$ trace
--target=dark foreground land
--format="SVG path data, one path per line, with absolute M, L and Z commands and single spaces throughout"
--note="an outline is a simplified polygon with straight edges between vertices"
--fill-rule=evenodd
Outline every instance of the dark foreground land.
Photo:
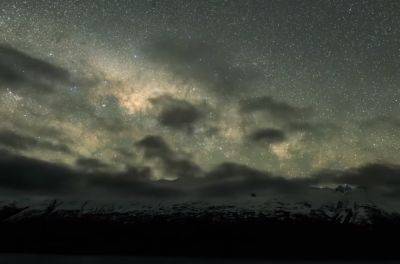
M 209 257 L 217 257 L 270 259 L 400 259 L 399 241 L 400 235 L 400 223 L 398 215 L 384 213 L 377 208 L 362 206 L 347 208 L 332 208 L 332 212 L 324 210 L 311 210 L 306 213 L 295 213 L 281 209 L 266 213 L 247 211 L 240 211 L 230 208 L 218 208 L 186 211 L 182 208 L 166 212 L 159 211 L 107 212 L 101 210 L 84 212 L 80 210 L 57 210 L 55 202 L 42 210 L 31 210 L 13 205 L 3 206 L 0 212 L 0 248 L 2 252 L 27 253 L 96 254 Z

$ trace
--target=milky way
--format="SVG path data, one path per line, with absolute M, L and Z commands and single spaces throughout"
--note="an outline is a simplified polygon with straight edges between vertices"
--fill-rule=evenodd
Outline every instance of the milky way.
M 381 190 L 388 187 L 378 180 L 376 184 L 366 180 L 370 168 L 391 169 L 386 175 L 399 175 L 400 149 L 400 5 L 398 1 L 120 1 L 9 0 L 0 2 L 0 146 L 4 157 L 2 170 L 9 171 L 13 161 L 38 168 L 44 167 L 63 171 L 68 179 L 66 185 L 41 188 L 40 182 L 48 183 L 52 176 L 13 177 L 19 183 L 33 184 L 25 190 L 6 175 L 0 184 L 5 190 L 44 194 L 60 189 L 70 193 L 80 185 L 111 189 L 115 187 L 117 193 L 156 194 L 191 192 L 201 194 L 224 187 L 239 192 L 265 185 L 279 193 L 289 189 L 281 186 L 304 185 L 319 183 L 323 175 L 367 170 L 366 176 L 342 178 L 355 184 L 363 184 Z M 240 187 L 228 188 L 232 182 L 217 175 L 221 172 L 232 176 Z M 400 195 L 400 184 L 384 194 L 391 196 Z M 76 175 L 87 175 L 82 184 Z M 286 184 L 274 184 L 279 180 Z

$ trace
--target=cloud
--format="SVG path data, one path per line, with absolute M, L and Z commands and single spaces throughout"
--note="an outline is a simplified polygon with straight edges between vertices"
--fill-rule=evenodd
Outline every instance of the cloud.
M 153 199 L 168 198 L 175 199 L 184 195 L 184 192 L 175 186 L 163 185 L 162 182 L 153 181 L 149 180 L 152 171 L 148 168 L 129 167 L 129 169 L 121 173 L 115 174 L 98 174 L 90 175 L 88 183 L 88 187 L 102 191 L 111 192 L 112 195 L 122 197 L 136 197 L 148 199 Z
M 400 165 L 384 164 L 368 164 L 358 168 L 354 168 L 342 171 L 333 171 L 325 170 L 313 176 L 321 183 L 352 184 L 364 188 L 378 195 L 400 197 Z
M 170 149 L 169 145 L 164 141 L 164 139 L 158 136 L 147 136 L 135 144 L 136 146 L 144 152 L 144 157 L 148 160 L 157 160 L 161 161 L 162 165 L 162 170 L 165 175 L 169 175 L 180 178 L 189 178 L 196 177 L 202 174 L 202 169 L 188 158 L 182 156 Z
M 98 107 L 93 106 L 89 109 L 88 113 L 92 115 L 96 125 L 104 128 L 108 130 L 113 132 L 122 130 L 128 128 L 128 125 L 126 113 L 122 108 L 118 99 L 115 96 L 110 95 L 102 97 Z M 86 104 L 88 105 L 90 104 L 90 100 L 87 100 Z
M 267 128 L 263 129 L 260 129 L 253 132 L 249 137 L 249 139 L 257 143 L 258 142 L 263 142 L 269 144 L 281 143 L 282 142 L 286 140 L 286 136 L 284 132 L 282 130 Z
M 85 195 L 89 196 L 98 193 L 106 193 L 108 197 L 143 197 L 147 198 L 176 197 L 182 195 L 182 192 L 168 186 L 162 186 L 156 182 L 151 181 L 149 177 L 151 173 L 148 168 L 140 168 L 132 167 L 120 173 L 89 173 L 62 165 L 12 154 L 5 151 L 0 151 L 0 188 L 4 190 L 16 192 L 19 195 L 64 195 L 68 196 Z
M 269 118 L 271 118 L 277 121 L 286 123 L 291 121 L 302 120 L 309 118 L 312 112 L 311 109 L 307 108 L 294 106 L 284 102 L 277 101 L 271 97 L 265 96 L 257 97 L 245 99 L 240 102 L 240 108 L 242 113 L 251 113 L 258 112 L 263 113 Z
M 140 197 L 150 199 L 168 198 L 175 199 L 186 197 L 191 193 L 196 194 L 203 199 L 210 197 L 233 197 L 237 195 L 246 195 L 250 192 L 270 190 L 293 192 L 302 191 L 294 181 L 272 176 L 267 173 L 256 170 L 243 165 L 232 163 L 222 164 L 208 173 L 204 177 L 192 178 L 180 178 L 175 181 L 150 181 L 151 169 L 147 167 L 130 167 L 125 171 L 117 173 L 91 173 L 62 165 L 16 155 L 1 150 L 0 161 L 0 189 L 31 195 L 69 195 L 73 196 L 80 195 L 85 195 L 89 196 L 98 193 L 107 193 L 109 197 Z
M 211 92 L 225 97 L 229 97 L 235 94 L 245 92 L 250 87 L 253 82 L 259 79 L 260 74 L 255 67 L 234 64 L 230 55 L 217 47 L 203 42 L 198 42 L 190 40 L 183 41 L 177 39 L 165 38 L 156 40 L 144 47 L 144 52 L 148 59 L 153 62 L 164 66 L 176 76 L 184 80 L 193 81 L 198 82 Z
M 286 129 L 291 132 L 312 132 L 318 129 L 315 125 L 310 123 L 311 122 L 291 122 L 286 125 Z
M 54 90 L 54 84 L 72 85 L 71 77 L 68 71 L 45 61 L 38 59 L 32 57 L 9 46 L 4 45 L 0 45 L 0 88 L 4 89 L 8 88 L 13 89 L 23 89 L 27 90 L 32 89 L 36 92 L 50 92 Z
M 0 130 L 0 145 L 15 150 L 22 150 L 41 149 L 64 153 L 68 154 L 72 154 L 71 149 L 66 145 L 62 144 L 58 144 L 48 141 L 33 137 L 18 134 L 12 131 L 8 130 Z
M 77 167 L 84 169 L 93 170 L 99 170 L 108 168 L 108 165 L 97 159 L 91 158 L 78 158 L 75 163 Z
M 159 123 L 167 127 L 175 129 L 181 130 L 192 131 L 194 124 L 198 122 L 204 117 L 204 113 L 200 109 L 189 102 L 184 100 L 176 99 L 170 96 L 160 96 L 149 100 L 156 106 L 161 108 L 158 118 Z
M 173 151 L 171 150 L 167 144 L 162 138 L 158 136 L 154 136 L 150 135 L 151 136 L 147 136 L 141 140 L 136 143 L 136 146 L 143 150 L 145 158 L 151 159 L 154 158 L 160 158 L 165 159 L 169 157 L 174 155 Z
M 360 127 L 363 129 L 388 130 L 394 130 L 398 132 L 400 132 L 400 119 L 396 117 L 392 116 L 380 116 L 373 118 L 365 120 L 364 120 L 360 123 Z
M 191 178 L 200 176 L 203 172 L 201 168 L 196 164 L 190 160 L 188 159 L 179 159 L 169 158 L 164 160 L 165 168 L 166 172 L 179 178 Z
M 126 149 L 126 147 L 117 147 L 119 148 L 115 148 L 114 151 L 115 151 L 120 155 L 125 158 L 130 159 L 134 158 L 135 156 L 135 154 L 130 150 Z
M 279 128 L 286 135 L 278 135 L 279 131 L 275 133 L 277 140 L 282 142 L 288 137 L 296 133 L 303 133 L 306 140 L 309 139 L 327 140 L 328 138 L 340 135 L 343 131 L 339 124 L 325 121 L 315 121 L 315 113 L 313 109 L 309 107 L 296 106 L 285 102 L 275 100 L 274 98 L 267 96 L 262 96 L 260 97 L 254 97 L 241 100 L 239 109 L 245 118 L 250 118 L 253 114 L 257 114 L 267 122 L 278 126 Z M 253 134 L 253 139 L 259 138 L 260 140 L 263 136 L 263 134 L 260 130 L 259 134 Z
M 95 93 L 91 88 L 101 89 L 99 80 L 103 77 L 101 73 L 88 67 L 72 74 L 67 70 L 51 63 L 31 56 L 20 51 L 12 47 L 0 44 L 0 89 L 4 90 L 7 89 L 23 92 L 25 96 L 20 97 L 26 102 L 25 108 L 30 107 L 27 111 L 32 111 L 32 102 L 41 106 L 36 109 L 36 116 L 42 115 L 44 111 L 50 111 L 53 116 L 60 120 L 71 122 L 79 121 L 95 128 L 101 127 L 111 131 L 120 131 L 127 128 L 126 115 L 117 98 L 111 94 L 93 97 Z M 60 87 L 64 89 L 56 89 Z
M 243 165 L 235 163 L 223 163 L 207 173 L 202 185 L 198 192 L 205 197 L 209 196 L 216 197 L 225 197 L 225 198 L 241 196 L 248 196 L 252 193 L 271 193 L 287 195 L 301 194 L 308 190 L 311 183 L 308 179 L 289 179 L 272 175 L 266 172 L 262 171 Z
M 340 171 L 322 171 L 307 178 L 288 178 L 273 174 L 236 163 L 223 163 L 197 177 L 180 177 L 176 180 L 168 181 L 163 180 L 157 181 L 151 180 L 152 168 L 144 166 L 131 166 L 120 172 L 105 172 L 81 170 L 80 166 L 72 167 L 17 155 L 0 149 L 0 189 L 16 195 L 74 196 L 79 197 L 105 195 L 109 198 L 125 198 L 132 197 L 157 200 L 162 198 L 175 200 L 191 198 L 204 200 L 211 199 L 223 199 L 227 201 L 240 197 L 250 197 L 252 193 L 260 197 L 295 197 L 312 201 L 325 198 L 334 193 L 328 190 L 311 188 L 311 186 L 331 184 L 351 184 L 369 192 L 372 196 L 391 200 L 400 198 L 400 166 L 385 164 L 371 164 L 356 168 Z M 180 173 L 190 173 L 193 164 L 188 160 L 172 160 Z M 81 162 L 92 165 L 98 162 L 92 160 Z M 169 169 L 173 170 L 173 165 L 169 165 Z
M 336 186 L 345 184 L 349 184 L 357 187 L 363 194 L 367 193 L 368 199 L 375 199 L 375 201 L 388 202 L 396 201 L 400 196 L 400 165 L 384 164 L 376 163 L 339 171 L 325 170 L 305 178 L 288 178 L 262 171 L 243 165 L 235 163 L 223 163 L 207 173 L 205 177 L 200 179 L 196 183 L 198 187 L 195 191 L 202 197 L 216 197 L 228 199 L 236 197 L 249 197 L 251 193 L 284 197 L 288 198 L 293 197 L 315 201 L 323 199 L 328 199 L 332 194 L 331 189 L 319 190 L 310 187 L 319 185 L 324 186 L 331 185 Z
M 88 143 L 88 139 L 81 142 L 82 138 L 77 138 L 79 131 L 90 134 L 99 134 L 114 133 L 109 137 L 117 133 L 129 130 L 132 125 L 130 117 L 121 106 L 117 98 L 110 93 L 102 93 L 103 83 L 99 82 L 102 74 L 89 66 L 83 67 L 73 67 L 75 71 L 70 71 L 48 62 L 31 56 L 11 47 L 0 44 L 0 89 L 3 93 L 4 98 L 3 103 L 13 104 L 13 115 L 6 105 L 3 111 L 3 119 L 9 120 L 9 127 L 16 131 L 23 131 L 23 134 L 17 134 L 11 131 L 0 131 L 0 145 L 9 149 L 24 151 L 32 149 L 38 149 L 71 154 L 83 151 L 74 143 L 77 139 L 83 144 Z M 68 128 L 62 136 L 54 134 L 50 135 L 42 129 L 44 124 Z M 28 114 L 28 119 L 21 115 Z
M 288 134 L 293 133 L 304 133 L 306 139 L 319 140 L 326 141 L 333 137 L 342 135 L 344 129 L 340 125 L 330 122 L 322 122 L 300 121 L 294 121 L 283 124 L 283 128 Z
M 52 194 L 66 194 L 77 189 L 80 184 L 81 180 L 77 174 L 72 170 L 66 167 L 34 159 L 28 158 L 22 156 L 14 155 L 4 151 L 0 151 L 0 188 L 11 190 L 20 191 L 25 193 Z
M 212 181 L 229 180 L 235 179 L 254 178 L 258 178 L 266 176 L 267 174 L 258 170 L 249 167 L 245 165 L 243 165 L 231 162 L 226 162 L 218 166 L 209 172 L 207 173 L 206 178 Z

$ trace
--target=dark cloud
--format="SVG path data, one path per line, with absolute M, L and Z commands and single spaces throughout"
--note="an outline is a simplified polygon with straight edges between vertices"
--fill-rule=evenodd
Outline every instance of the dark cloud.
M 269 117 L 281 122 L 286 122 L 298 120 L 302 120 L 308 118 L 312 113 L 311 109 L 307 108 L 300 107 L 294 106 L 284 102 L 277 101 L 271 97 L 264 96 L 262 97 L 257 97 L 246 99 L 241 101 L 240 106 L 242 112 L 247 113 L 260 112 L 265 114 Z
M 92 115 L 94 121 L 94 125 L 102 127 L 110 131 L 115 132 L 120 131 L 125 129 L 129 127 L 127 120 L 125 111 L 122 108 L 118 99 L 114 96 L 109 95 L 104 97 L 103 97 L 100 103 L 97 107 L 92 105 L 88 110 L 88 114 Z M 84 104 L 90 105 L 90 99 Z
M 390 130 L 394 130 L 400 133 L 400 119 L 396 117 L 392 116 L 380 116 L 365 120 L 361 121 L 360 127 L 364 129 L 372 129 L 376 130 L 377 129 Z
M 147 45 L 144 51 L 148 58 L 154 62 L 166 66 L 168 70 L 183 80 L 193 80 L 199 82 L 207 89 L 217 94 L 226 97 L 239 93 L 245 92 L 252 83 L 260 77 L 260 73 L 254 67 L 242 65 L 234 64 L 230 55 L 223 50 L 204 42 L 198 42 L 190 40 L 183 41 L 178 39 L 163 38 Z
M 101 127 L 110 131 L 120 131 L 127 128 L 126 116 L 117 98 L 110 95 L 100 98 L 96 105 L 90 97 L 90 88 L 96 87 L 102 77 L 100 72 L 94 71 L 87 75 L 82 71 L 74 72 L 74 76 L 67 70 L 55 65 L 40 59 L 34 58 L 9 46 L 0 45 L 0 89 L 8 89 L 29 92 L 29 100 L 33 100 L 39 104 L 47 107 L 53 115 L 60 119 L 74 122 L 79 121 L 96 128 Z M 31 113 L 33 116 L 40 117 L 40 111 L 37 113 Z M 64 89 L 55 89 L 61 85 Z M 87 71 L 93 71 L 89 67 Z M 46 92 L 46 96 L 43 96 L 43 92 Z M 53 96 L 56 91 L 57 95 Z
M 106 192 L 113 197 L 132 197 L 159 198 L 164 197 L 177 198 L 188 195 L 187 189 L 190 185 L 187 177 L 176 181 L 150 181 L 151 171 L 148 167 L 129 167 L 126 171 L 119 173 L 89 173 L 76 170 L 62 165 L 19 156 L 2 151 L 0 157 L 0 189 L 32 194 L 55 195 L 77 195 L 83 193 L 87 195 L 100 192 Z M 205 199 L 209 196 L 232 197 L 250 192 L 271 190 L 292 192 L 301 190 L 297 182 L 278 177 L 241 165 L 233 163 L 227 163 L 219 166 L 201 178 L 192 178 L 191 182 L 195 183 L 193 192 Z M 186 162 L 182 162 L 186 164 L 179 164 L 180 169 L 189 166 L 185 171 L 190 172 L 191 166 Z
M 122 147 L 118 147 L 120 148 L 115 148 L 114 150 L 123 157 L 126 158 L 131 159 L 135 157 L 135 153 L 132 152 L 132 151 Z
M 81 179 L 73 170 L 63 166 L 54 164 L 47 162 L 15 155 L 2 151 L 0 153 L 0 188 L 31 193 L 48 194 L 66 194 L 77 189 L 81 183 Z
M 287 124 L 286 129 L 291 132 L 311 132 L 316 130 L 316 127 L 312 124 L 308 122 L 291 122 Z
M 0 151 L 0 188 L 9 192 L 15 192 L 16 195 L 21 194 L 64 196 L 95 195 L 101 193 L 107 193 L 107 197 L 119 198 L 136 197 L 151 199 L 167 198 L 169 199 L 192 198 L 209 199 L 216 198 L 229 200 L 231 198 L 255 195 L 259 197 L 266 197 L 262 195 L 276 195 L 284 197 L 295 197 L 322 198 L 326 195 L 332 194 L 331 189 L 319 189 L 311 188 L 311 186 L 332 184 L 336 185 L 349 184 L 370 193 L 375 197 L 400 198 L 400 165 L 372 164 L 357 168 L 341 171 L 323 171 L 308 178 L 286 178 L 236 163 L 223 163 L 198 177 L 190 177 L 184 173 L 190 174 L 194 164 L 187 160 L 172 160 L 168 169 L 182 174 L 176 181 L 151 181 L 152 169 L 148 167 L 128 167 L 125 171 L 112 173 L 106 172 L 92 172 L 70 167 L 63 165 L 21 156 L 5 151 Z M 91 160 L 80 162 L 92 165 L 98 162 Z
M 160 158 L 164 159 L 174 155 L 173 151 L 170 148 L 167 144 L 161 137 L 157 136 L 146 136 L 146 137 L 136 143 L 136 146 L 143 150 L 145 158 L 151 159 L 154 158 Z
M 26 194 L 49 195 L 89 195 L 101 192 L 108 193 L 109 197 L 146 197 L 146 198 L 171 196 L 178 197 L 182 192 L 171 187 L 159 185 L 157 182 L 153 182 L 149 179 L 151 174 L 149 168 L 139 168 L 131 167 L 125 171 L 120 173 L 96 173 L 96 174 L 84 172 L 62 165 L 25 157 L 16 155 L 1 150 L 0 155 L 0 188 L 4 190 L 19 192 Z
M 332 137 L 339 135 L 344 131 L 341 126 L 337 124 L 330 122 L 320 122 L 298 121 L 292 121 L 284 124 L 283 129 L 288 133 L 295 133 L 300 132 L 305 134 L 306 139 L 321 140 L 327 140 Z
M 0 145 L 16 150 L 22 150 L 41 149 L 53 151 L 58 152 L 62 152 L 68 154 L 72 154 L 71 149 L 66 145 L 62 144 L 58 144 L 48 141 L 40 139 L 36 137 L 32 137 L 18 134 L 12 131 L 8 130 L 0 130 Z
M 163 170 L 166 175 L 172 175 L 181 178 L 195 177 L 202 174 L 202 169 L 187 157 L 182 157 L 173 151 L 163 139 L 163 138 L 156 136 L 148 136 L 136 143 L 136 146 L 144 152 L 144 157 L 147 159 L 158 159 L 162 162 L 163 166 Z
M 166 168 L 165 170 L 172 175 L 174 175 L 179 178 L 191 178 L 200 176 L 203 173 L 201 168 L 196 164 L 190 160 L 188 159 L 181 158 L 179 159 L 169 158 L 164 160 L 164 163 Z
M 202 119 L 204 115 L 203 111 L 189 102 L 188 101 L 176 99 L 169 96 L 162 96 L 160 97 L 149 99 L 154 105 L 159 106 L 161 110 L 158 117 L 158 121 L 163 125 L 175 129 L 183 129 L 189 131 L 193 129 L 194 124 Z
M 309 107 L 294 106 L 285 102 L 279 101 L 267 96 L 260 97 L 256 97 L 244 99 L 240 101 L 240 110 L 246 119 L 250 114 L 259 113 L 269 122 L 274 120 L 280 127 L 281 132 L 286 135 L 279 135 L 278 131 L 275 132 L 278 141 L 284 141 L 287 135 L 294 133 L 304 133 L 305 137 L 304 140 L 327 140 L 332 137 L 339 135 L 343 132 L 343 128 L 340 125 L 333 122 L 321 121 L 314 121 L 314 115 L 315 113 L 313 109 Z M 262 130 L 252 135 L 254 140 L 263 138 Z M 265 139 L 268 137 L 266 134 Z
M 392 196 L 400 197 L 400 165 L 382 164 L 370 164 L 357 168 L 350 169 L 343 171 L 324 171 L 314 175 L 314 178 L 323 183 L 349 184 L 358 186 L 370 191 L 377 195 Z
M 89 187 L 96 189 L 110 191 L 116 196 L 129 197 L 139 197 L 149 199 L 171 198 L 175 199 L 181 197 L 185 193 L 176 186 L 165 185 L 161 182 L 153 181 L 149 180 L 152 171 L 146 167 L 143 168 L 131 167 L 124 172 L 116 174 L 101 174 L 91 175 L 88 184 Z
M 277 129 L 266 128 L 264 129 L 260 129 L 253 132 L 249 137 L 249 139 L 255 142 L 264 142 L 268 144 L 280 143 L 286 140 L 286 136 L 284 132 L 284 131 Z
M 235 163 L 225 163 L 218 166 L 206 174 L 206 177 L 197 182 L 198 187 L 197 191 L 204 197 L 227 197 L 248 196 L 252 193 L 259 194 L 269 194 L 287 197 L 306 197 L 311 200 L 326 198 L 333 193 L 329 191 L 335 189 L 315 189 L 311 186 L 341 186 L 348 184 L 366 194 L 368 199 L 377 199 L 377 201 L 385 201 L 385 199 L 396 199 L 400 198 L 400 165 L 382 164 L 376 163 L 350 169 L 338 171 L 323 171 L 306 178 L 287 178 L 278 176 L 259 170 Z
M 228 162 L 217 166 L 217 167 L 207 173 L 207 179 L 214 181 L 226 180 L 235 179 L 254 178 L 258 178 L 266 176 L 267 174 L 258 170 L 250 168 L 250 167 L 236 163 Z
M 270 174 L 244 165 L 233 163 L 224 163 L 207 173 L 202 186 L 199 191 L 202 195 L 207 196 L 223 197 L 248 196 L 253 193 L 266 192 L 284 194 L 298 194 L 303 192 L 308 189 L 311 182 L 306 179 L 288 179 Z
M 97 130 L 100 128 L 114 133 L 128 129 L 130 127 L 129 118 L 126 112 L 121 106 L 119 101 L 116 97 L 111 95 L 103 96 L 99 96 L 95 102 L 92 97 L 90 99 L 90 89 L 86 86 L 81 86 L 78 91 L 69 94 L 68 90 L 61 92 L 56 96 L 53 96 L 50 101 L 46 100 L 46 101 L 39 99 L 43 105 L 47 105 L 47 107 L 51 109 L 53 115 L 57 117 L 57 119 L 69 122 L 79 122 L 91 129 Z
M 76 160 L 76 166 L 80 168 L 92 170 L 99 170 L 108 168 L 109 166 L 101 161 L 97 159 L 91 158 L 80 158 Z
M 72 85 L 71 77 L 68 71 L 42 60 L 34 58 L 9 46 L 4 45 L 0 45 L 0 88 L 4 89 L 8 88 L 13 89 L 34 89 L 35 92 L 51 92 L 54 88 L 54 84 Z

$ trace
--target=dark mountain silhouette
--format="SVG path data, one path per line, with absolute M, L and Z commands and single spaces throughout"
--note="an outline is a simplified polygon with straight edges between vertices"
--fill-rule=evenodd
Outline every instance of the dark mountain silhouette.
M 400 214 L 388 212 L 372 204 L 354 201 L 345 197 L 337 201 L 316 206 L 309 202 L 287 203 L 273 201 L 245 207 L 223 204 L 210 204 L 199 202 L 152 206 L 101 206 L 90 202 L 74 203 L 74 207 L 65 202 L 54 200 L 33 206 L 4 202 L 0 208 L 0 250 L 6 252 L 67 253 L 131 254 L 138 255 L 204 256 L 271 258 L 305 258 L 309 259 L 344 258 L 397 258 L 399 255 L 396 244 L 391 242 L 390 237 L 397 237 L 400 233 Z

